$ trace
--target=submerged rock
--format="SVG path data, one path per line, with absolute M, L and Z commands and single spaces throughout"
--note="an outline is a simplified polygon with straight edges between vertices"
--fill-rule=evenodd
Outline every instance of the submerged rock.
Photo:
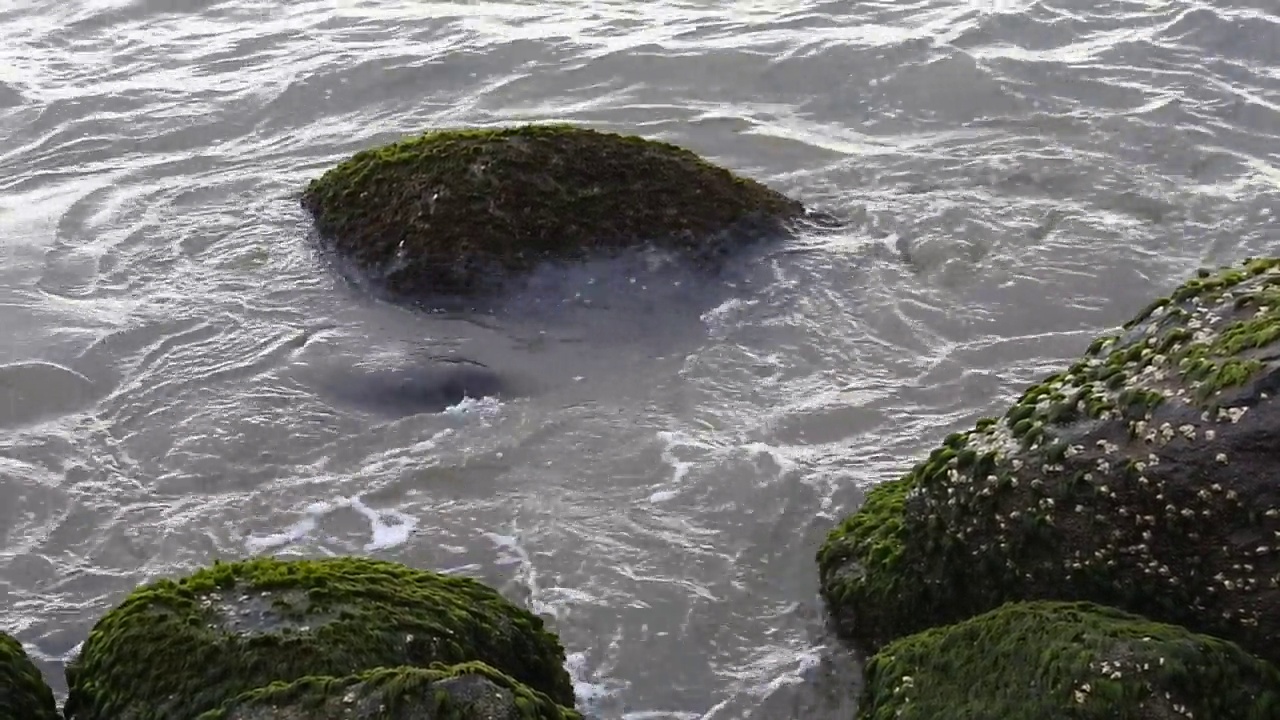
M 197 720 L 580 720 L 581 716 L 575 711 L 556 704 L 545 695 L 531 690 L 509 677 L 480 662 L 450 666 L 381 668 L 342 678 L 324 677 L 305 677 L 289 683 L 278 683 L 242 694 L 218 710 L 202 714 Z
M 366 409 L 387 416 L 400 417 L 423 413 L 439 413 L 466 400 L 493 397 L 506 399 L 521 394 L 522 384 L 478 363 L 434 361 L 417 367 L 374 369 L 367 370 L 354 368 L 339 372 L 333 372 L 317 381 L 320 396 L 333 402 Z
M 246 691 L 308 676 L 342 677 L 375 668 L 481 661 L 561 704 L 573 706 L 574 696 L 561 645 L 538 618 L 477 581 L 412 569 L 393 563 L 360 558 L 285 561 L 263 558 L 234 563 L 218 563 L 179 581 L 162 580 L 138 589 L 95 625 L 79 656 L 67 668 L 69 694 L 64 711 L 68 720 L 163 720 L 195 717 Z
M 61 716 L 57 710 L 52 691 L 19 642 L 6 634 L 0 632 L 0 720 L 58 720 Z
M 1203 718 L 1217 720 L 1270 720 L 1280 716 L 1280 672 L 1231 643 L 1091 603 L 1030 602 L 1009 604 L 958 624 L 936 628 L 895 641 L 882 649 L 868 664 L 861 720 L 935 720 L 939 718 L 976 718 L 996 720 L 1182 720 Z
M 527 271 L 542 260 L 579 260 L 589 253 L 652 244 L 704 259 L 716 257 L 735 244 L 782 228 L 779 222 L 802 214 L 801 204 L 749 179 L 739 177 L 675 145 L 566 125 L 546 124 L 486 130 L 444 130 L 359 153 L 308 184 L 301 199 L 326 244 L 395 294 L 471 294 L 497 287 L 506 278 Z
M 862 507 L 833 531 L 818 555 L 824 596 L 841 632 L 869 649 L 924 628 L 952 622 L 1018 599 L 1091 600 L 1231 640 L 1265 659 L 1280 663 L 1280 407 L 1274 399 L 1280 383 L 1280 260 L 1257 260 L 1192 280 L 1144 310 L 1116 335 L 1099 338 L 1072 367 L 1026 390 L 1002 418 L 981 420 L 972 431 L 955 434 L 902 478 L 873 488 Z

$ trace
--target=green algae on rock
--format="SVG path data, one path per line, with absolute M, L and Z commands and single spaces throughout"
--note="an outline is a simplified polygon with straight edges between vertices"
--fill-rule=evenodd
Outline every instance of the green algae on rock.
M 780 230 L 784 221 L 802 214 L 801 204 L 761 184 L 711 164 L 686 149 L 655 141 L 560 124 L 541 124 L 481 130 L 444 130 L 361 152 L 312 181 L 303 192 L 302 204 L 313 215 L 320 237 L 336 253 L 397 294 L 470 294 L 487 290 L 545 260 L 577 260 L 591 253 L 651 244 L 703 259 L 719 257 L 734 244 Z
M 0 632 L 0 720 L 56 720 L 60 718 L 52 691 L 19 642 L 6 634 Z
M 1280 671 L 1232 643 L 1091 603 L 1027 602 L 1009 604 L 955 625 L 934 628 L 887 644 L 868 664 L 860 720 L 934 720 L 938 718 L 968 718 L 998 720 L 1271 720 L 1280 716 Z
M 289 561 L 267 558 L 212 565 L 178 581 L 162 580 L 139 588 L 96 624 L 78 656 L 66 669 L 69 691 L 64 711 L 68 720 L 162 720 L 194 717 L 252 689 L 309 676 L 343 677 L 373 668 L 483 662 L 563 705 L 573 706 L 573 687 L 564 666 L 564 649 L 538 618 L 479 582 L 365 558 L 347 557 Z
M 1280 662 L 1280 425 L 1275 393 L 1280 385 L 1280 260 L 1251 260 L 1240 266 L 1202 275 L 1146 309 L 1115 335 L 1097 339 L 1077 363 L 1025 391 L 1003 417 L 984 419 L 968 432 L 956 433 L 900 480 L 872 489 L 863 508 L 835 528 L 818 554 L 823 595 L 841 633 L 871 650 L 897 637 L 981 613 L 1012 599 L 1090 600 L 1227 639 L 1272 662 Z
M 529 689 L 508 676 L 482 663 L 468 663 L 451 666 L 435 665 L 428 669 L 413 667 L 380 668 L 341 678 L 310 676 L 289 683 L 279 682 L 242 694 L 219 709 L 202 714 L 197 720 L 582 720 L 576 711 L 558 705 L 545 695 Z

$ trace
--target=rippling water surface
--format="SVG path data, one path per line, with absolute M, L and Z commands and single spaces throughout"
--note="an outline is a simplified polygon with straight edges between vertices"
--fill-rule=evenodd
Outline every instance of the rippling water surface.
M 582 706 L 597 718 L 850 717 L 856 672 L 823 627 L 812 556 L 825 531 L 873 484 L 895 476 L 945 434 L 999 409 L 1026 383 L 1055 368 L 1194 268 L 1277 251 L 1280 199 L 1280 16 L 1271 0 L 1020 0 L 435 2 L 112 0 L 7 0 L 0 11 L 0 477 L 0 625 L 30 645 L 60 693 L 62 666 L 98 616 L 139 583 L 231 555 L 364 553 L 480 577 L 550 618 L 567 647 Z M 297 197 L 302 184 L 354 151 L 427 128 L 561 119 L 674 141 L 851 221 L 847 229 L 754 254 L 708 285 L 672 269 L 644 274 L 615 261 L 548 276 L 524 297 L 488 314 L 420 314 L 376 303 L 342 282 L 314 255 Z M 356 369 L 409 368 L 436 354 L 472 358 L 536 383 L 530 397 L 467 402 L 444 413 L 398 417 L 334 400 L 324 387 Z

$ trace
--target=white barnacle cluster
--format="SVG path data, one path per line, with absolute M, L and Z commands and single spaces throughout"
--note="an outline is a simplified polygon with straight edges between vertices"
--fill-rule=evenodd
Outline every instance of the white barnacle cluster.
M 1139 354 L 1138 360 L 1131 363 L 1133 372 L 1126 387 L 1156 388 L 1164 386 L 1171 377 L 1170 360 L 1169 356 L 1156 350 L 1160 339 L 1156 337 L 1149 337 L 1145 342 L 1146 346 Z M 1157 330 L 1158 326 L 1150 323 L 1145 330 L 1152 332 Z
M 1233 308 L 1240 297 L 1253 296 L 1259 288 L 1277 284 L 1280 279 L 1280 264 L 1211 296 L 1211 301 L 1199 294 L 1177 303 L 1171 302 L 1156 308 L 1143 319 L 1138 341 L 1110 339 L 1099 345 L 1100 352 L 1108 352 L 1107 365 L 1118 368 L 1122 383 L 1089 384 L 1093 391 L 1104 396 L 1092 400 L 1112 407 L 1124 403 L 1123 396 L 1134 397 L 1134 392 L 1151 393 L 1186 406 L 1195 405 L 1205 379 L 1194 380 L 1169 372 L 1175 358 L 1179 358 L 1179 371 L 1186 371 L 1193 357 L 1213 357 L 1213 347 L 1235 323 Z M 1243 406 L 1222 406 L 1202 411 L 1200 425 L 1188 422 L 1177 424 L 1153 422 L 1154 413 L 1149 406 L 1143 415 L 1128 420 L 1129 436 L 1158 449 L 1175 441 L 1205 441 L 1213 444 L 1220 432 L 1213 425 L 1239 423 L 1249 410 Z M 1213 457 L 1219 464 L 1229 464 L 1229 456 L 1218 451 Z M 1111 456 L 1115 452 L 1108 446 L 1103 452 Z M 1135 341 L 1141 349 L 1135 353 Z M 1068 457 L 1076 453 L 1068 449 Z
M 968 447 L 976 452 L 981 456 L 990 453 L 995 453 L 995 457 L 998 462 L 1011 453 L 1019 449 L 1019 445 L 1007 420 L 1002 419 L 983 430 L 971 434 L 968 439 Z
M 1093 521 L 1088 542 L 1066 552 L 1060 565 L 1069 577 L 1087 568 L 1111 570 L 1119 566 L 1130 568 L 1155 585 L 1210 598 L 1225 592 L 1254 590 L 1265 584 L 1280 587 L 1280 573 L 1274 579 L 1257 572 L 1253 564 L 1270 555 L 1274 546 L 1280 547 L 1280 529 L 1274 532 L 1275 538 L 1239 551 L 1223 545 L 1220 553 L 1213 553 L 1224 573 L 1215 579 L 1186 572 L 1177 552 L 1171 554 L 1164 548 L 1171 528 L 1182 539 L 1197 543 L 1214 520 L 1240 501 L 1237 492 L 1220 482 L 1207 482 L 1189 497 L 1166 486 L 1167 478 L 1150 471 L 1162 464 L 1160 454 L 1148 451 L 1143 459 L 1092 459 L 1076 480 L 1093 488 L 1093 496 L 1106 504 L 1082 500 L 1066 506 L 1064 511 Z M 1105 439 L 1093 443 L 1102 453 L 1127 454 L 1138 448 L 1119 447 Z M 1280 507 L 1263 513 L 1270 521 L 1280 520 Z M 1071 453 L 1072 457 L 1086 452 L 1083 446 Z M 1249 619 L 1236 616 L 1236 621 L 1247 624 Z M 1117 472 L 1123 462 L 1129 472 Z M 1240 560 L 1232 566 L 1225 565 L 1235 558 Z M 1181 430 L 1169 428 L 1181 435 Z
M 980 458 L 971 467 L 952 461 L 929 490 L 936 511 L 946 513 L 949 532 L 970 542 L 973 554 L 1001 553 L 1008 568 L 1022 574 L 1029 568 L 1015 566 L 1022 536 L 1046 526 L 1084 535 L 1068 542 L 1052 567 L 1073 575 L 1081 571 L 1123 567 L 1198 604 L 1201 598 L 1216 608 L 1222 593 L 1268 585 L 1280 588 L 1280 574 L 1257 572 L 1252 566 L 1280 551 L 1280 509 L 1267 510 L 1267 533 L 1251 546 L 1212 551 L 1214 568 L 1210 573 L 1189 572 L 1178 549 L 1219 535 L 1214 526 L 1227 520 L 1240 499 L 1210 476 L 1203 487 L 1165 487 L 1167 476 L 1156 468 L 1176 457 L 1165 446 L 1204 442 L 1207 457 L 1224 466 L 1233 460 L 1217 442 L 1249 413 L 1248 407 L 1207 404 L 1186 372 L 1188 364 L 1214 358 L 1214 347 L 1237 321 L 1237 300 L 1260 287 L 1264 280 L 1251 275 L 1234 289 L 1217 286 L 1201 295 L 1181 296 L 1155 309 L 1126 334 L 1097 341 L 1085 359 L 1033 388 L 1000 420 L 982 424 L 966 436 L 964 449 Z M 1276 264 L 1264 281 L 1279 284 L 1280 264 Z M 1129 434 L 1114 434 L 1116 418 Z M 986 500 L 999 493 L 1005 497 L 998 505 Z M 1200 412 L 1198 422 L 1184 411 L 1193 408 Z M 1210 578 L 1220 568 L 1222 578 Z
M 1153 693 L 1152 697 L 1162 698 L 1167 706 L 1180 716 L 1194 720 L 1194 713 L 1191 709 L 1175 700 L 1170 692 L 1164 691 L 1156 695 L 1150 675 L 1153 668 L 1157 670 L 1166 664 L 1165 658 L 1161 656 L 1154 661 L 1131 659 L 1126 661 L 1110 660 L 1092 661 L 1088 668 L 1101 679 L 1115 681 L 1126 679 L 1142 678 L 1141 684 L 1149 692 Z M 1073 691 L 1073 699 L 1078 704 L 1082 704 L 1088 699 L 1092 684 L 1086 682 L 1076 685 Z M 1151 642 L 1152 638 L 1144 637 L 1143 642 Z
M 1223 315 L 1214 312 L 1212 308 L 1206 308 L 1200 304 L 1200 297 L 1196 296 L 1193 300 L 1194 304 L 1190 309 L 1190 313 L 1185 322 L 1185 326 L 1192 334 L 1190 340 L 1192 344 L 1206 345 L 1216 340 L 1219 334 L 1217 326 L 1223 320 Z M 1225 299 L 1234 300 L 1233 296 Z
M 924 492 L 923 488 L 918 485 L 914 485 L 906 492 L 905 497 L 906 501 L 910 503 L 915 501 L 923 496 Z
M 904 495 L 909 503 L 920 503 L 927 516 L 944 519 L 951 534 L 964 540 L 974 528 L 974 523 L 965 519 L 973 515 L 967 512 L 968 503 L 976 496 L 990 495 L 995 485 L 989 477 L 985 483 L 974 477 L 972 468 L 960 469 L 958 458 L 954 456 L 947 460 L 940 472 L 935 472 L 922 482 L 916 484 Z M 971 440 L 967 439 L 966 446 L 971 446 Z
M 1125 674 L 1126 669 L 1122 661 L 1114 660 L 1095 660 L 1090 663 L 1090 669 L 1105 678 L 1115 680 L 1121 679 Z M 1132 673 L 1134 669 L 1131 668 L 1127 670 Z
M 1088 668 L 1094 677 L 1103 682 L 1114 682 L 1123 680 L 1130 683 L 1138 683 L 1156 698 L 1150 675 L 1153 663 L 1146 661 L 1140 663 L 1135 658 L 1127 661 L 1115 660 L 1095 660 L 1090 662 Z M 1083 705 L 1088 701 L 1093 691 L 1094 682 L 1082 681 L 1075 684 L 1072 690 L 1072 700 L 1078 705 Z M 1174 711 L 1183 717 L 1194 719 L 1193 711 L 1174 700 L 1169 692 L 1163 692 L 1164 700 Z M 1158 669 L 1166 663 L 1161 656 L 1155 664 Z
M 1234 407 L 1222 407 L 1218 408 L 1216 419 L 1220 422 L 1228 422 L 1232 424 L 1237 424 L 1244 415 L 1248 412 L 1248 407 L 1242 406 Z
M 910 675 L 900 676 L 894 686 L 892 693 L 895 695 L 901 695 L 911 690 L 915 686 L 914 681 L 914 677 Z M 904 702 L 908 700 L 904 698 Z
M 1107 346 L 1110 351 L 1109 364 L 1123 359 L 1124 385 L 1118 390 L 1140 390 L 1159 393 L 1166 398 L 1175 398 L 1186 404 L 1198 404 L 1203 395 L 1221 393 L 1213 384 L 1222 382 L 1212 372 L 1192 372 L 1207 362 L 1216 367 L 1227 360 L 1219 349 L 1225 335 L 1238 329 L 1242 313 L 1236 309 L 1242 301 L 1253 301 L 1259 307 L 1271 307 L 1259 301 L 1261 292 L 1276 285 L 1280 277 L 1280 264 L 1251 275 L 1232 270 L 1220 278 L 1208 281 L 1209 290 L 1193 293 L 1184 299 L 1168 302 L 1152 311 L 1141 320 L 1138 338 Z M 1150 442 L 1168 441 L 1173 438 L 1165 433 L 1154 437 L 1146 427 L 1131 427 L 1133 434 Z M 1195 428 L 1178 427 L 1178 431 L 1188 439 L 1195 439 Z

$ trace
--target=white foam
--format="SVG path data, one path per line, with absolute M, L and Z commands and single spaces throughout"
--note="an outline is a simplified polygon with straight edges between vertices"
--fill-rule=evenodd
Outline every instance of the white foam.
M 662 460 L 672 468 L 672 474 L 668 483 L 668 487 L 654 491 L 648 498 L 649 502 L 656 503 L 666 502 L 678 496 L 685 479 L 695 464 L 693 461 L 683 460 L 676 456 L 676 448 L 687 447 L 704 450 L 715 450 L 714 446 L 694 439 L 681 432 L 671 431 L 659 431 L 656 436 L 663 444 L 661 455 Z
M 502 535 L 486 531 L 483 535 L 496 545 L 502 553 L 496 562 L 503 565 L 512 565 L 516 566 L 515 579 L 529 590 L 530 602 L 530 610 L 537 614 L 559 619 L 561 615 L 560 608 L 548 602 L 539 587 L 537 571 L 529 554 L 521 544 L 517 535 Z
M 468 563 L 463 565 L 446 568 L 440 568 L 435 571 L 445 575 L 463 575 L 461 576 L 476 574 L 482 571 L 483 567 L 478 563 Z
M 372 509 L 356 496 L 348 500 L 348 505 L 370 520 L 372 540 L 364 545 L 364 551 L 387 549 L 406 543 L 417 526 L 417 519 L 398 510 L 392 509 L 380 511 Z M 386 518 L 394 519 L 391 523 L 386 522 Z
M 258 554 L 270 550 L 287 546 L 302 540 L 311 534 L 317 527 L 319 513 L 312 513 L 308 507 L 308 515 L 280 532 L 257 536 L 252 535 L 246 538 L 245 543 L 247 551 L 252 554 Z
M 444 414 L 459 418 L 471 416 L 487 419 L 497 415 L 501 408 L 501 403 L 497 398 L 488 396 L 479 398 L 464 397 L 460 402 L 445 409 Z
M 365 552 L 389 549 L 407 543 L 418 525 L 418 519 L 396 509 L 375 509 L 366 504 L 358 495 L 331 501 L 318 501 L 310 503 L 303 508 L 304 517 L 279 532 L 260 535 L 250 535 L 245 540 L 246 549 L 252 554 L 284 548 L 301 542 L 311 537 L 318 527 L 320 519 L 336 509 L 345 508 L 354 509 L 369 521 L 371 540 L 362 546 Z
M 590 718 L 603 702 L 617 695 L 629 686 L 625 681 L 593 677 L 587 666 L 587 655 L 583 652 L 567 653 L 564 666 L 571 678 L 577 703 Z
M 496 545 L 499 549 L 509 551 L 500 555 L 496 562 L 499 565 L 517 564 L 525 561 L 525 556 L 520 548 L 516 537 L 509 535 L 502 535 L 491 532 L 485 532 L 484 536 Z
M 620 627 L 613 632 L 606 647 L 596 647 L 602 662 L 594 668 L 589 667 L 589 658 L 587 652 L 570 652 L 566 654 L 565 669 L 572 681 L 578 706 L 582 709 L 585 717 L 613 717 L 617 714 L 610 702 L 631 686 L 630 682 L 613 676 L 624 630 Z
M 732 297 L 702 314 L 701 319 L 713 338 L 719 338 L 724 336 L 736 326 L 735 319 L 751 310 L 759 302 L 754 300 L 748 300 L 737 297 Z
M 422 457 L 429 457 L 436 448 L 441 440 L 452 436 L 456 430 L 447 428 L 434 433 L 429 437 L 408 446 L 399 445 L 386 451 L 371 455 L 365 462 L 362 473 L 369 475 L 381 475 L 408 468 L 420 467 Z
M 648 501 L 655 504 L 669 501 L 677 497 L 679 494 L 679 490 L 664 490 L 654 492 L 648 497 Z
M 791 451 L 787 448 L 781 447 L 758 441 L 754 441 L 739 446 L 742 450 L 769 457 L 778 468 L 779 477 L 798 467 L 798 465 L 791 455 Z

